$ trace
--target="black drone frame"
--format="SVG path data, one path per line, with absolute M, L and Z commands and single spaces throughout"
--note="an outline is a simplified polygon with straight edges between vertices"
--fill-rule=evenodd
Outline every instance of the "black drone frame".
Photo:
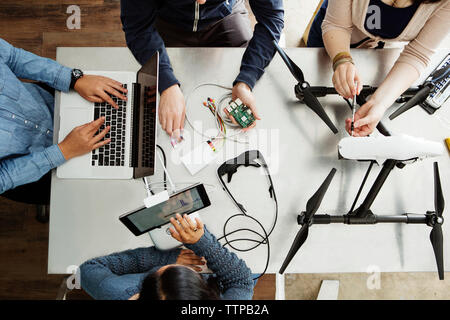
M 289 57 L 275 41 L 273 41 L 274 46 L 292 74 L 299 83 L 294 87 L 296 97 L 303 103 L 304 103 L 318 115 L 326 124 L 334 134 L 338 134 L 338 130 L 326 113 L 323 107 L 317 98 L 329 95 L 339 95 L 334 87 L 316 86 L 312 86 L 306 81 L 302 71 Z M 424 102 L 436 85 L 436 81 L 430 80 L 416 88 L 408 88 L 395 102 L 404 104 L 388 117 L 392 120 L 401 114 L 415 106 Z M 360 93 L 356 98 L 356 102 L 362 106 L 366 101 L 367 97 L 373 94 L 379 88 L 364 85 Z M 448 67 L 437 70 L 430 76 L 434 79 L 440 78 L 448 73 Z M 378 129 L 380 132 L 384 132 L 383 125 L 380 125 Z M 425 108 L 428 113 L 435 112 Z M 350 101 L 346 100 L 348 104 Z
M 434 162 L 434 177 L 435 211 L 427 211 L 425 215 L 407 213 L 399 215 L 375 215 L 370 209 L 378 194 L 392 170 L 402 162 L 395 160 L 386 160 L 382 168 L 362 204 L 355 211 L 354 208 L 356 203 L 369 174 L 371 168 L 374 162 L 371 163 L 358 192 L 349 213 L 342 215 L 315 214 L 319 208 L 323 198 L 334 176 L 337 169 L 333 168 L 323 183 L 313 196 L 308 200 L 305 211 L 298 215 L 297 222 L 302 226 L 297 235 L 279 272 L 283 274 L 289 263 L 306 240 L 308 235 L 309 227 L 313 224 L 321 224 L 342 223 L 352 225 L 364 225 L 382 223 L 426 224 L 432 228 L 430 238 L 436 260 L 439 277 L 440 281 L 444 279 L 443 243 L 442 225 L 444 221 L 443 214 L 445 204 L 439 174 L 438 163 Z
M 392 223 L 425 224 L 432 227 L 430 238 L 436 259 L 439 277 L 442 281 L 444 277 L 443 242 L 442 225 L 444 221 L 442 217 L 445 205 L 442 191 L 437 161 L 434 165 L 435 211 L 429 211 L 424 215 L 407 213 L 399 215 L 389 215 L 385 216 L 375 215 L 370 209 L 378 194 L 392 170 L 396 167 L 403 168 L 407 163 L 398 160 L 388 159 L 384 163 L 377 177 L 362 204 L 355 210 L 356 204 L 375 161 L 371 161 L 368 169 L 349 212 L 343 215 L 315 215 L 328 188 L 337 170 L 333 168 L 317 192 L 308 200 L 305 211 L 298 215 L 297 222 L 302 226 L 297 234 L 279 273 L 283 274 L 289 263 L 306 240 L 309 232 L 309 227 L 313 224 L 321 224 L 342 223 L 352 225 L 362 225 L 382 223 Z M 285 53 L 278 45 L 274 40 L 274 46 L 293 75 L 299 83 L 295 86 L 295 93 L 297 98 L 313 110 L 327 125 L 336 135 L 338 131 L 325 112 L 317 97 L 322 97 L 331 94 L 338 94 L 334 88 L 324 87 L 312 87 L 304 78 L 303 72 Z M 406 90 L 397 100 L 398 103 L 407 102 L 394 113 L 394 118 L 419 103 L 423 102 L 435 84 L 427 82 L 424 85 Z M 375 92 L 377 87 L 364 86 L 356 100 L 359 105 L 366 103 L 367 97 Z M 386 136 L 391 136 L 390 132 L 380 121 L 376 127 L 380 133 Z M 438 70 L 437 74 L 432 74 L 433 78 L 444 75 L 445 70 Z M 350 101 L 346 100 L 351 109 Z

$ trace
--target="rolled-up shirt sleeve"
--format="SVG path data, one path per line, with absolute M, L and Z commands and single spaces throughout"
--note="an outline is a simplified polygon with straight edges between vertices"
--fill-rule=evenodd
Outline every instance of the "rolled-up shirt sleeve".
M 62 153 L 57 145 L 53 145 L 39 152 L 34 152 L 20 157 L 4 159 L 0 161 L 0 194 L 6 191 L 21 185 L 33 182 L 38 180 L 49 171 L 64 163 L 66 161 Z
M 447 2 L 446 5 L 435 11 L 418 34 L 416 38 L 409 42 L 400 55 L 400 56 L 396 63 L 406 63 L 414 67 L 420 76 L 428 65 L 432 56 L 435 52 L 435 51 L 450 32 L 450 2 Z
M 324 19 L 322 25 L 322 35 L 332 30 L 340 30 L 345 32 L 351 35 L 354 26 L 352 19 L 352 4 L 353 0 L 329 0 L 325 18 Z

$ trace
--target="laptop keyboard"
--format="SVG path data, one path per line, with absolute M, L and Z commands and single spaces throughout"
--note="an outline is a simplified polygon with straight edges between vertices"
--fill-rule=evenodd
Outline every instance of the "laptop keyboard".
M 101 141 L 111 138 L 111 142 L 95 150 L 93 149 L 91 158 L 92 162 L 92 166 L 125 166 L 125 143 L 126 121 L 126 116 L 127 102 L 108 93 L 107 93 L 119 107 L 118 111 L 112 106 L 106 102 L 98 103 L 94 103 L 94 119 L 104 116 L 105 118 L 105 123 L 100 128 L 98 132 L 99 133 L 104 130 L 106 126 L 110 126 L 110 130 Z M 127 88 L 126 83 L 122 87 Z M 126 92 L 121 94 L 127 96 Z
M 150 87 L 146 86 L 144 96 L 149 100 L 146 100 L 144 105 L 143 124 L 143 140 L 142 161 L 141 163 L 142 167 L 154 167 L 154 156 L 155 140 L 156 132 L 155 134 L 156 108 L 156 102 L 149 98 L 156 98 L 156 93 L 154 93 Z

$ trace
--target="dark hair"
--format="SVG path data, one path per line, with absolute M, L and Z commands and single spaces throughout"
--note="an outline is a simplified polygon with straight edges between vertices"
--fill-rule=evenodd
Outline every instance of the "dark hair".
M 157 272 L 150 274 L 143 280 L 139 297 L 139 300 L 219 300 L 219 290 L 216 281 L 211 277 L 206 281 L 196 272 L 188 267 L 180 266 L 170 266 L 161 273 Z

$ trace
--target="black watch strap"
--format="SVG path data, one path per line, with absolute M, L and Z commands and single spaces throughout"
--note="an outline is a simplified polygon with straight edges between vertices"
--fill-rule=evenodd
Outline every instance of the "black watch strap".
M 74 86 L 77 80 L 79 80 L 84 75 L 83 72 L 79 69 L 73 69 L 71 73 L 71 76 L 70 89 L 74 89 Z

